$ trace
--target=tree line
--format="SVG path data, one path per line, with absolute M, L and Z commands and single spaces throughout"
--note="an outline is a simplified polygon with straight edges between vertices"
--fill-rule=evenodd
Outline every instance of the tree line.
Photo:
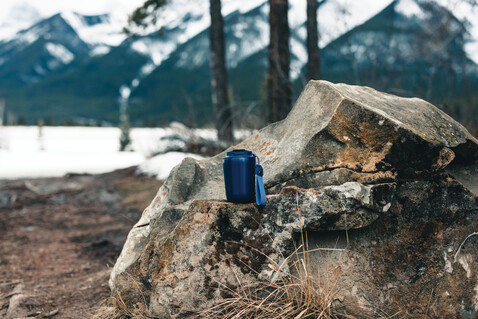
M 291 107 L 291 97 L 292 91 L 290 77 L 290 52 L 289 43 L 290 33 L 288 19 L 288 0 L 268 0 L 270 8 L 269 19 L 270 32 L 268 52 L 269 68 L 267 79 L 268 91 L 268 121 L 273 122 L 280 121 L 286 117 Z M 215 125 L 219 139 L 228 143 L 233 143 L 233 113 L 228 92 L 228 78 L 226 64 L 224 26 L 221 10 L 221 0 L 210 0 L 210 15 L 211 19 L 210 32 L 210 60 L 212 101 L 215 115 Z M 317 16 L 318 0 L 307 0 L 307 19 L 306 23 L 308 60 L 306 65 L 308 79 L 321 79 L 320 56 Z M 158 11 L 167 4 L 167 0 L 147 0 L 130 15 L 129 22 L 137 26 L 144 27 L 156 22 Z

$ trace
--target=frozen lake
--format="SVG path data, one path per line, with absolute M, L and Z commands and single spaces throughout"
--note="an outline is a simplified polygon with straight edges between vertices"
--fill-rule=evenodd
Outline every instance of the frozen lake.
M 160 137 L 173 133 L 171 128 L 133 128 L 130 134 L 132 141 L 133 152 L 119 152 L 119 142 L 120 132 L 119 128 L 85 127 L 43 127 L 40 134 L 39 128 L 34 126 L 0 127 L 0 179 L 6 179 L 62 176 L 68 173 L 89 173 L 94 174 L 106 172 L 121 168 L 142 164 L 149 173 L 157 175 L 159 179 L 167 177 L 171 168 L 178 164 L 188 154 L 180 153 L 169 153 L 150 159 L 151 154 L 165 146 L 160 143 Z M 207 138 L 214 138 L 216 132 L 211 129 L 200 129 L 193 131 L 198 135 Z

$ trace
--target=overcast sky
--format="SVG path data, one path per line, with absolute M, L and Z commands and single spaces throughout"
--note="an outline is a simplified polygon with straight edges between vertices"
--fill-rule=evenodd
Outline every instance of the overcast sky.
M 72 10 L 84 14 L 98 14 L 108 12 L 117 11 L 126 13 L 130 12 L 145 0 L 0 0 L 0 18 L 9 12 L 11 8 L 14 4 L 27 4 L 37 9 L 42 15 L 47 16 L 63 10 Z

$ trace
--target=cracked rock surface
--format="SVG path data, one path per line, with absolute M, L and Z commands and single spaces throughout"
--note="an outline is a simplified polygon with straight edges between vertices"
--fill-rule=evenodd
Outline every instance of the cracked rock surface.
M 268 206 L 259 209 L 255 204 L 233 204 L 225 202 L 222 169 L 224 153 L 202 161 L 186 159 L 175 168 L 131 232 L 111 275 L 109 287 L 129 305 L 143 303 L 156 317 L 187 317 L 227 297 L 227 289 L 235 289 L 238 284 L 263 279 L 276 281 L 277 277 L 268 267 L 268 260 L 278 261 L 293 252 L 301 231 L 309 232 L 310 247 L 320 247 L 327 243 L 344 247 L 336 253 L 323 254 L 319 249 L 312 257 L 319 272 L 328 272 L 327 262 L 341 268 L 334 307 L 344 313 L 374 317 L 377 306 L 393 313 L 405 311 L 411 316 L 445 312 L 452 317 L 474 318 L 478 307 L 478 282 L 476 236 L 469 237 L 459 250 L 460 241 L 478 229 L 477 178 L 478 142 L 459 124 L 434 106 L 420 99 L 401 98 L 363 87 L 319 81 L 310 81 L 286 119 L 270 125 L 234 147 L 249 149 L 259 156 L 265 172 L 264 180 L 268 196 Z

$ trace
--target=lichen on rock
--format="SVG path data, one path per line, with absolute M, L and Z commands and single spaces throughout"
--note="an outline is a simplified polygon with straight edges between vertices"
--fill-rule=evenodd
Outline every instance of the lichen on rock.
M 156 316 L 167 318 L 180 316 L 186 317 L 215 304 L 229 295 L 238 285 L 259 280 L 277 280 L 277 275 L 267 266 L 271 260 L 279 262 L 292 253 L 299 233 L 310 232 L 310 247 L 321 246 L 321 239 L 336 234 L 339 238 L 347 232 L 348 245 L 340 253 L 347 257 L 340 258 L 341 277 L 334 307 L 344 313 L 359 312 L 370 316 L 377 307 L 407 312 L 412 316 L 423 315 L 428 301 L 435 297 L 428 307 L 441 317 L 441 310 L 453 317 L 477 313 L 478 250 L 471 244 L 476 238 L 468 240 L 459 252 L 461 262 L 455 263 L 452 255 L 466 234 L 476 231 L 478 225 L 477 184 L 477 173 L 478 143 L 462 126 L 432 105 L 420 99 L 401 98 L 364 87 L 334 84 L 324 81 L 310 81 L 286 119 L 268 126 L 235 147 L 250 149 L 259 156 L 265 172 L 264 178 L 269 203 L 263 209 L 252 204 L 234 204 L 225 202 L 222 168 L 223 153 L 201 161 L 186 159 L 173 170 L 142 217 L 131 231 L 110 278 L 110 287 L 115 295 L 121 295 L 124 302 L 131 304 L 142 303 Z M 322 264 L 324 257 L 319 253 L 315 256 L 317 265 Z M 431 293 L 416 297 L 424 289 Z M 441 300 L 438 296 L 447 294 L 451 296 Z

